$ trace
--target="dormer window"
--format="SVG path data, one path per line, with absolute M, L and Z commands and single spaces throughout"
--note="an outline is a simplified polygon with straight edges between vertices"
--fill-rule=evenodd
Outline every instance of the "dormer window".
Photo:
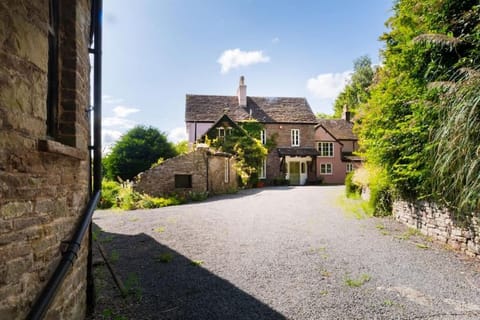
M 224 127 L 221 127 L 217 128 L 217 137 L 220 139 L 224 140 L 225 136 L 225 129 Z

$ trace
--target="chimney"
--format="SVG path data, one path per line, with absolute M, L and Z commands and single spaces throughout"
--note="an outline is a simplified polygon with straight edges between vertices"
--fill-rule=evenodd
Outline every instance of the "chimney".
M 350 122 L 351 114 L 352 113 L 348 111 L 348 109 L 347 105 L 343 105 L 345 106 L 343 108 L 342 119 L 348 121 L 346 122 Z
M 238 98 L 239 106 L 245 107 L 247 104 L 246 86 L 244 83 L 244 76 L 241 76 L 240 79 L 239 86 L 237 90 L 237 94 Z

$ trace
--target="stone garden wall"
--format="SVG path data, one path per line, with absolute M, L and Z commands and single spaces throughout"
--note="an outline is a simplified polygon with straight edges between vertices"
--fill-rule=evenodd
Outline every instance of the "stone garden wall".
M 419 202 L 414 204 L 404 201 L 396 201 L 393 205 L 393 214 L 395 219 L 409 226 L 417 229 L 424 234 L 447 244 L 454 249 L 461 251 L 472 257 L 476 256 L 480 258 L 480 219 L 473 217 L 472 222 L 468 228 L 459 226 L 454 223 L 448 210 L 440 208 L 438 206 L 425 202 Z

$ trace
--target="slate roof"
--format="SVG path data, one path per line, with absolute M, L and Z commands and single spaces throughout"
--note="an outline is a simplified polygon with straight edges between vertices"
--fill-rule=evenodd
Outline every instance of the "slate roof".
M 357 136 L 353 132 L 353 124 L 350 122 L 343 119 L 320 119 L 318 122 L 318 126 L 322 126 L 333 136 L 338 140 L 358 140 Z
M 191 122 L 195 121 L 202 122 L 216 122 L 225 112 L 233 121 L 249 120 L 251 111 L 251 118 L 263 123 L 301 123 L 316 124 L 317 120 L 305 98 L 289 97 L 247 97 L 247 107 L 239 107 L 237 96 L 196 95 L 186 95 L 185 122 Z

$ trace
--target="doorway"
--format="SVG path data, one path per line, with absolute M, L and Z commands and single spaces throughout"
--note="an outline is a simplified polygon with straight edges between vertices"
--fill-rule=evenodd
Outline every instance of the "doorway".
M 300 162 L 296 161 L 293 161 L 289 162 L 289 176 L 290 184 L 293 185 L 300 185 Z

